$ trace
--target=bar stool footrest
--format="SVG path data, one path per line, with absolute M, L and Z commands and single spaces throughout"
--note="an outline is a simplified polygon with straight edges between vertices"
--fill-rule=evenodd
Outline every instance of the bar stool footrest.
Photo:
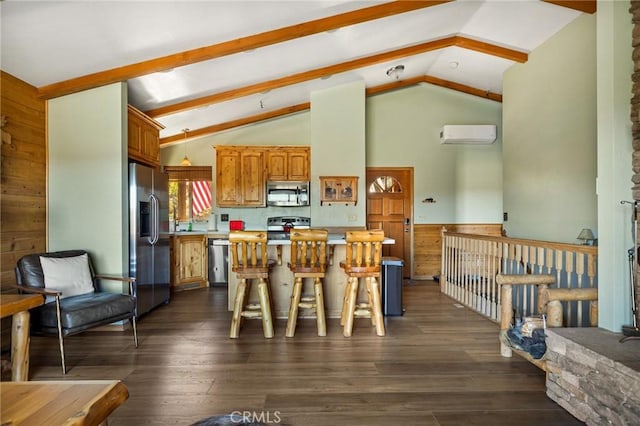
M 360 318 L 371 318 L 371 311 L 368 309 L 356 309 L 354 312 L 354 316 Z

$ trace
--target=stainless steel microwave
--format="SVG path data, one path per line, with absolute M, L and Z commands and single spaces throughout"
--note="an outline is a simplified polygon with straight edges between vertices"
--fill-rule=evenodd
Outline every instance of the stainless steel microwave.
M 310 202 L 309 197 L 309 182 L 293 181 L 280 181 L 276 182 L 268 180 L 266 190 L 267 206 L 309 206 Z

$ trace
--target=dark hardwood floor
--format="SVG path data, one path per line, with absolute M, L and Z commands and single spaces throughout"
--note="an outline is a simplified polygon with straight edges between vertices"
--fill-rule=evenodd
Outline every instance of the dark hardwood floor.
M 155 309 L 139 321 L 140 347 L 135 349 L 130 332 L 88 332 L 66 339 L 69 371 L 64 379 L 122 379 L 128 387 L 131 398 L 109 418 L 109 425 L 187 425 L 212 416 L 248 412 L 250 417 L 268 424 L 311 426 L 348 425 L 368 426 L 413 425 L 443 426 L 464 425 L 577 425 L 582 424 L 545 396 L 545 373 L 518 357 L 506 359 L 499 355 L 497 325 L 464 308 L 440 293 L 437 283 L 430 281 L 410 281 L 404 286 L 405 316 L 387 318 L 387 337 L 377 337 L 368 320 L 356 320 L 352 338 L 344 338 L 337 319 L 328 320 L 328 336 L 316 337 L 314 320 L 300 320 L 295 338 L 284 337 L 285 320 L 277 320 L 275 338 L 263 339 L 260 321 L 246 321 L 238 340 L 229 339 L 230 314 L 226 309 L 227 297 L 225 288 L 216 287 L 173 294 L 170 304 Z M 31 380 L 62 380 L 56 338 L 33 336 L 31 346 Z

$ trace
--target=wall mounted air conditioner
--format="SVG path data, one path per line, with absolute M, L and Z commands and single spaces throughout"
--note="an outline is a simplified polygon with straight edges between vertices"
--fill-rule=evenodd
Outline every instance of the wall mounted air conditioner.
M 440 144 L 492 144 L 496 139 L 496 125 L 444 125 L 440 132 Z

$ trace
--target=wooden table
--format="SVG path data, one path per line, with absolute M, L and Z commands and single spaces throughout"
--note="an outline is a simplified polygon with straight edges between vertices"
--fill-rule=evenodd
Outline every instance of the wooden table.
M 42 305 L 44 302 L 44 296 L 36 294 L 30 295 L 5 294 L 0 296 L 0 317 L 4 318 L 12 315 L 12 336 L 11 347 L 12 381 L 27 381 L 29 372 L 29 330 L 30 318 L 29 309 Z
M 128 399 L 129 393 L 125 384 L 118 380 L 84 380 L 80 381 L 41 381 L 19 382 L 0 382 L 0 403 L 1 407 L 0 418 L 1 424 L 14 425 L 22 424 L 29 425 L 67 426 L 76 425 L 96 425 L 105 424 L 108 416 Z

